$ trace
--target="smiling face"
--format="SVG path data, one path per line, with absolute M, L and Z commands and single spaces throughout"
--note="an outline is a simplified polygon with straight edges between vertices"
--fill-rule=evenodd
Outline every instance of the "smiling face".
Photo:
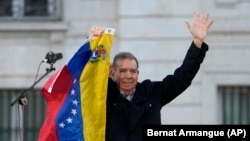
M 139 72 L 138 69 L 137 63 L 134 59 L 130 58 L 126 58 L 124 59 L 120 59 L 116 60 L 116 61 L 112 68 L 111 73 L 112 78 L 117 84 L 120 91 L 121 92 L 126 96 L 127 96 L 132 93 L 135 89 L 138 79 Z

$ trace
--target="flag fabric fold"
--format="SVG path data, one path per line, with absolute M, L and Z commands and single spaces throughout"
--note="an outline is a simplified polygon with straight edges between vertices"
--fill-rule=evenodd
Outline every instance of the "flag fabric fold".
M 107 91 L 110 60 L 110 54 L 115 30 L 112 28 L 107 28 L 101 37 L 90 38 L 80 47 L 69 61 L 60 69 L 51 76 L 43 86 L 43 95 L 47 103 L 47 110 L 45 118 L 38 137 L 38 141 L 105 141 L 106 115 L 106 101 Z

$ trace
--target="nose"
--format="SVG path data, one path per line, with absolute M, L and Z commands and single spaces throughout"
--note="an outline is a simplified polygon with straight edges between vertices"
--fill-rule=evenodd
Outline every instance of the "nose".
M 126 74 L 126 78 L 131 78 L 132 75 L 130 71 L 127 71 Z

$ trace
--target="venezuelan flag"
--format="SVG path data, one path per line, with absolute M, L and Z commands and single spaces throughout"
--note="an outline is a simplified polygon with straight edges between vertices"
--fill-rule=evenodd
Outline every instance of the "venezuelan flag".
M 106 99 L 107 91 L 110 60 L 110 54 L 115 30 L 111 28 L 107 28 L 101 37 L 89 39 L 82 45 L 69 61 L 69 62 L 51 76 L 45 84 L 43 88 L 43 95 L 47 103 L 47 111 L 44 123 L 40 129 L 40 132 L 38 137 L 38 141 L 105 141 L 106 113 Z

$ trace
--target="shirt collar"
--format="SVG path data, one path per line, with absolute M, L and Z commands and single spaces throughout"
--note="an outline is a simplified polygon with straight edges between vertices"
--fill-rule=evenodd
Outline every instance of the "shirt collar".
M 131 101 L 134 95 L 135 91 L 135 89 L 127 96 L 125 96 L 123 92 L 119 92 L 128 100 Z

